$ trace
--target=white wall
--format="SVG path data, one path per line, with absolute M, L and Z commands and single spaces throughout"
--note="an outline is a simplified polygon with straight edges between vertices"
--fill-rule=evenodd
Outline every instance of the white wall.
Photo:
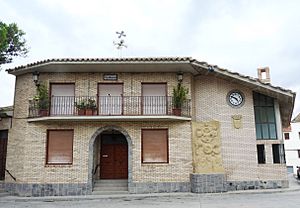
M 295 175 L 297 170 L 296 166 L 300 166 L 300 159 L 298 156 L 298 150 L 300 150 L 300 140 L 299 136 L 300 128 L 300 124 L 299 122 L 297 123 L 291 123 L 291 132 L 288 132 L 291 138 L 288 140 L 284 140 L 285 147 L 286 161 L 286 165 L 289 166 L 293 166 L 293 171 Z M 287 132 L 283 132 L 286 133 L 288 133 Z

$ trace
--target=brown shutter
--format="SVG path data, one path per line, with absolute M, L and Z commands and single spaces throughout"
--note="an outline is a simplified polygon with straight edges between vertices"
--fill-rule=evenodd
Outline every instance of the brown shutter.
M 49 130 L 48 133 L 47 155 L 47 164 L 72 164 L 73 156 L 73 130 Z
M 168 161 L 168 130 L 166 129 L 147 129 L 142 130 L 142 162 L 145 163 L 167 163 Z

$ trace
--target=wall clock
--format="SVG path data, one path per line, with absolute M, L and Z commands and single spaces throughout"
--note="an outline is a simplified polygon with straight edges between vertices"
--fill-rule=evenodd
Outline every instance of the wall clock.
M 244 94 L 238 90 L 233 90 L 229 92 L 227 96 L 227 101 L 230 106 L 234 107 L 238 108 L 236 107 L 241 107 L 244 103 L 245 99 Z

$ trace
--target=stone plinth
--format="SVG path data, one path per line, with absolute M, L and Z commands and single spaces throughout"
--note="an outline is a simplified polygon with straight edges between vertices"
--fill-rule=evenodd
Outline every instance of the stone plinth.
M 194 193 L 209 193 L 226 192 L 227 190 L 225 185 L 226 181 L 225 178 L 225 174 L 219 173 L 212 173 L 210 174 L 190 174 L 191 187 L 191 191 Z

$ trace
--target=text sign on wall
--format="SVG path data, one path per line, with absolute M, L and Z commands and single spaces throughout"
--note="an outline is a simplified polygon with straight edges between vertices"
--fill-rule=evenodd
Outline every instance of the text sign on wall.
M 118 79 L 118 75 L 116 74 L 104 74 L 103 76 L 103 80 L 117 81 Z

